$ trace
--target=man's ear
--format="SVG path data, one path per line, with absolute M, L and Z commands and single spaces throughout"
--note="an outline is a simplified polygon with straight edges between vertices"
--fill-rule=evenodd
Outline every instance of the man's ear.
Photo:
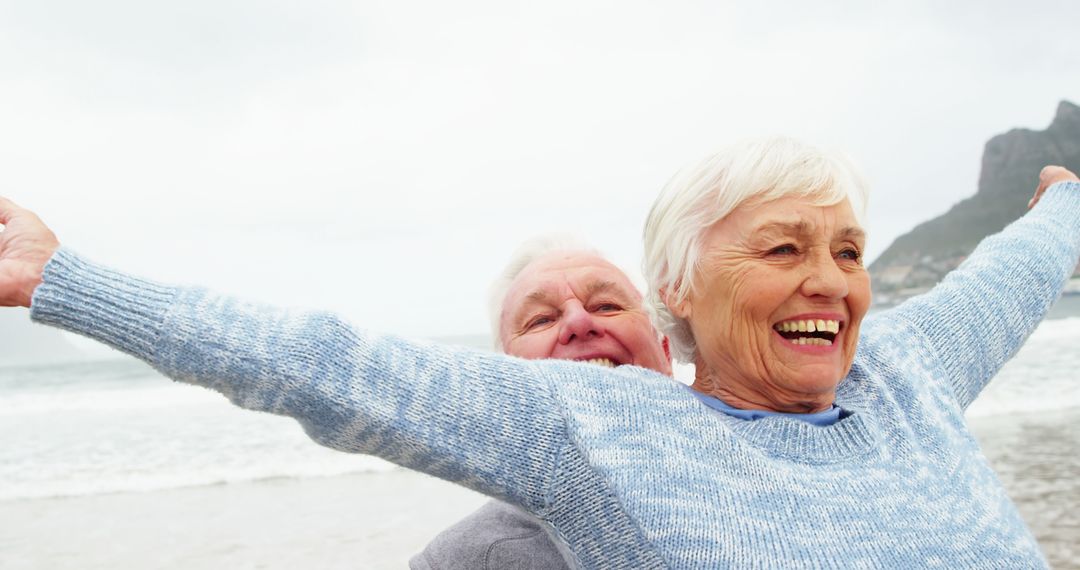
M 662 339 L 661 344 L 667 360 L 669 365 L 672 363 L 672 357 L 670 347 L 670 342 L 668 337 L 664 336 Z
M 675 316 L 685 320 L 690 318 L 692 314 L 692 304 L 687 296 L 677 303 L 672 303 L 667 288 L 661 288 L 659 292 L 661 299 L 671 312 Z

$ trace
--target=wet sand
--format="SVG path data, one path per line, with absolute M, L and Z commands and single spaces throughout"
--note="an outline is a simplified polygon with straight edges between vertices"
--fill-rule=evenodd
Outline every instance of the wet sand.
M 1080 569 L 1080 409 L 1003 417 L 978 418 L 970 423 L 986 455 L 1041 546 L 1053 569 Z
M 42 499 L 0 503 L 0 568 L 7 570 L 42 569 L 307 569 L 364 569 L 405 568 L 409 557 L 422 548 L 441 529 L 471 512 L 486 500 L 482 496 L 429 477 L 400 469 L 390 472 L 303 479 L 294 479 L 187 488 L 147 493 L 129 493 L 60 499 Z

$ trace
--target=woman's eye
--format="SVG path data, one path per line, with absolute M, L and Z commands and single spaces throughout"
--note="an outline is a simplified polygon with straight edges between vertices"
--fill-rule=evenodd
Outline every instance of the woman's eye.
M 846 248 L 840 252 L 838 256 L 841 258 L 846 259 L 857 262 L 861 261 L 861 255 L 859 251 L 853 248 Z
M 797 254 L 798 252 L 797 248 L 791 244 L 785 244 L 772 249 L 769 252 L 770 255 L 788 255 Z

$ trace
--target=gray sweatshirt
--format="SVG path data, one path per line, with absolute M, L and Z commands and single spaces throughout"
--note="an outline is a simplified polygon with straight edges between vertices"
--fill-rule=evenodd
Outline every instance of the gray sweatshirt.
M 499 501 L 490 501 L 478 510 L 442 532 L 433 539 L 423 551 L 412 558 L 409 565 L 412 570 L 486 570 L 507 569 L 530 570 L 563 570 L 571 568 L 564 559 L 556 542 L 545 530 L 539 520 L 521 509 Z

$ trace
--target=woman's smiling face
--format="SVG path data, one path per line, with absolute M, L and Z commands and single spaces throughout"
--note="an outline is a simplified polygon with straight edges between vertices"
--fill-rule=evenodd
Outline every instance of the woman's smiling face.
M 759 205 L 740 207 L 706 231 L 693 286 L 686 300 L 671 308 L 676 315 L 688 320 L 698 348 L 696 388 L 739 408 L 811 413 L 826 409 L 834 402 L 836 385 L 848 373 L 855 354 L 860 322 L 871 304 L 870 281 L 861 259 L 866 237 L 847 201 L 831 206 L 817 206 L 802 198 L 785 198 Z

